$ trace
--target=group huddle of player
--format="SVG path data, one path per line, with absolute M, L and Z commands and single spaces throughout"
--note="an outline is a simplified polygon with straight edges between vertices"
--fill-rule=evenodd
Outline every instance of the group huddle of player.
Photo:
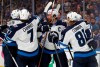
M 35 15 L 31 15 L 29 11 L 27 9 L 23 9 L 19 10 L 20 9 L 16 9 L 11 12 L 11 18 L 12 18 L 8 23 L 7 21 L 7 25 L 1 26 L 0 33 L 0 37 L 1 37 L 3 41 L 2 43 L 3 51 L 4 55 L 5 67 L 27 67 L 25 66 L 32 67 L 48 67 L 49 64 L 51 60 L 51 56 L 53 56 L 54 59 L 56 64 L 56 67 L 69 67 L 68 65 L 68 61 L 65 53 L 64 48 L 68 48 L 69 51 L 70 49 L 70 45 L 74 52 L 74 56 L 72 56 L 73 62 L 73 67 L 96 67 L 98 66 L 96 58 L 95 59 L 96 53 L 95 49 L 96 47 L 96 43 L 93 38 L 90 24 L 88 24 L 83 20 L 81 15 L 75 12 L 70 11 L 72 12 L 67 13 L 66 18 L 67 22 L 61 22 L 63 21 L 59 19 L 60 15 L 59 11 L 57 9 L 53 8 L 54 9 L 48 9 L 45 13 L 43 18 L 39 18 L 41 17 Z M 7 29 L 6 33 L 2 30 L 6 28 L 8 28 Z

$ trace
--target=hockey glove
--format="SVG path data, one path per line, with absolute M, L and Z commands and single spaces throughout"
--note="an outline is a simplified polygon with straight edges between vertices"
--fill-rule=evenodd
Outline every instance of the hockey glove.
M 45 24 L 47 25 L 39 24 L 38 26 L 38 30 L 36 31 L 41 32 L 48 32 L 50 28 L 49 25 Z
M 97 47 L 97 42 L 94 40 L 93 40 L 89 42 L 88 45 L 89 47 L 94 49 L 94 51 Z
M 4 26 L 0 26 L 0 30 L 1 32 L 5 30 L 5 29 L 9 27 L 6 25 L 2 25 Z
M 59 38 L 59 36 L 57 32 L 53 31 L 49 33 L 48 38 L 49 42 L 56 43 L 58 42 Z
M 50 28 L 49 25 L 43 25 L 41 28 L 42 33 L 43 32 L 45 32 L 49 31 Z

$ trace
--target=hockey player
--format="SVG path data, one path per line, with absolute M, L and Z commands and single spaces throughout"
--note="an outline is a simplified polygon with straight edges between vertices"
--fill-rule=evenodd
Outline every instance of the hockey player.
M 12 57 L 16 58 L 17 50 L 17 46 L 15 41 L 9 39 L 7 36 L 9 33 L 6 33 L 9 32 L 11 31 L 9 30 L 13 27 L 11 26 L 14 26 L 15 22 L 16 23 L 22 22 L 19 20 L 19 11 L 20 10 L 16 9 L 12 11 L 11 14 L 11 20 L 7 23 L 7 32 L 5 32 L 5 34 L 2 35 L 4 35 L 3 40 L 4 38 L 3 42 L 3 46 L 2 44 L 4 56 L 4 66 L 7 67 L 16 67 L 16 66 L 12 58 Z
M 28 67 L 35 67 L 37 58 L 38 51 L 38 47 L 37 34 L 37 27 L 39 20 L 39 18 L 35 17 L 35 16 L 31 18 L 30 19 L 30 14 L 28 10 L 24 9 L 23 8 L 20 12 L 20 18 L 21 22 L 20 23 L 16 25 L 17 26 L 13 28 L 8 36 L 10 38 L 15 41 L 16 41 L 18 48 L 17 54 L 17 58 L 16 58 L 18 63 L 18 67 L 26 67 L 28 64 Z
M 44 31 L 43 32 L 43 33 L 47 33 L 46 36 L 45 35 L 45 40 L 44 41 L 46 42 L 42 44 L 41 52 L 43 49 L 43 53 L 41 59 L 40 57 L 41 60 L 40 67 L 48 67 L 51 59 L 51 55 L 53 55 L 53 57 L 56 63 L 56 67 L 68 67 L 68 64 L 66 56 L 64 50 L 60 49 L 58 44 L 58 46 L 55 46 L 55 44 L 51 42 L 47 41 L 52 37 L 48 37 L 50 36 L 50 32 L 58 32 L 59 34 L 58 33 L 59 37 L 59 41 L 61 38 L 61 31 L 65 29 L 66 25 L 66 23 L 65 23 L 60 20 L 58 20 L 58 17 L 57 19 L 59 13 L 58 10 L 54 9 L 50 9 L 49 11 L 48 9 L 47 15 L 47 19 L 48 21 L 47 22 L 43 22 L 42 25 L 42 26 L 46 25 L 50 27 L 50 30 L 48 32 Z M 43 40 L 44 38 L 40 38 Z
M 62 42 L 63 44 L 68 46 L 69 45 L 71 44 L 72 48 L 73 48 L 74 54 L 73 67 L 98 67 L 97 65 L 97 61 L 95 57 L 96 55 L 96 51 L 92 49 L 95 48 L 93 45 L 96 45 L 95 41 L 93 40 L 90 27 L 87 23 L 83 21 L 79 21 L 81 16 L 79 18 L 79 15 L 75 12 L 71 12 L 67 14 L 67 18 L 69 26 L 65 29 L 62 33 L 64 37 L 62 40 Z M 51 37 L 53 37 L 53 41 L 51 42 L 57 42 L 57 36 L 53 34 Z
M 11 14 L 11 19 L 8 23 L 7 21 L 7 26 L 10 26 L 8 27 L 12 26 L 16 26 L 16 24 L 19 24 L 21 22 L 19 18 L 19 16 L 20 10 L 18 9 L 16 9 L 12 11 Z

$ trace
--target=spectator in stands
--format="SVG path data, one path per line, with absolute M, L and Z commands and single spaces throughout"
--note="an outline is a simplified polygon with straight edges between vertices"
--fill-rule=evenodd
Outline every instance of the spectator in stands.
M 96 24 L 96 22 L 95 18 L 91 18 L 91 22 L 92 30 L 93 32 L 99 30 L 99 26 L 100 25 Z

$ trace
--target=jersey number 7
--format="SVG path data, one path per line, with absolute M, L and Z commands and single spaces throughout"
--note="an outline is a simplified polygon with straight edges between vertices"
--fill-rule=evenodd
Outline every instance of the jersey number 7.
M 30 38 L 30 42 L 33 42 L 33 29 L 31 29 L 28 31 L 26 32 L 31 35 Z

